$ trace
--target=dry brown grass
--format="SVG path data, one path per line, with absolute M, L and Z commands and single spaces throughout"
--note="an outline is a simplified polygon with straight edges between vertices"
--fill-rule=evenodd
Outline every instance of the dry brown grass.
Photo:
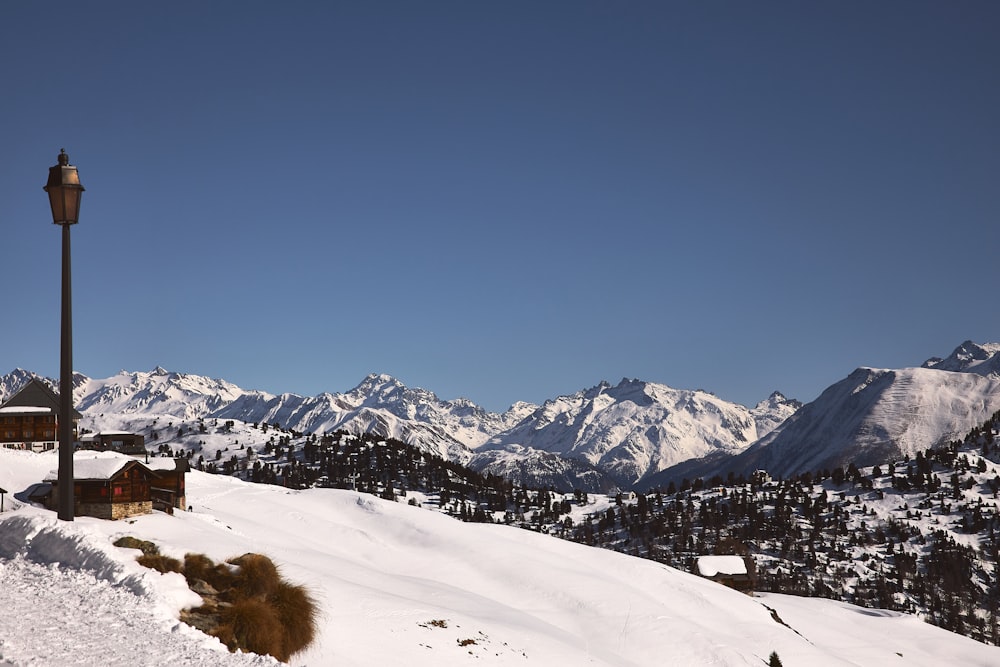
M 277 615 L 284 630 L 284 644 L 291 656 L 312 644 L 316 636 L 319 609 L 306 588 L 300 585 L 295 585 L 282 580 L 276 591 L 268 597 L 268 602 Z
M 205 604 L 197 608 L 182 611 L 181 619 L 218 638 L 232 651 L 239 649 L 273 656 L 283 662 L 312 644 L 316 637 L 319 609 L 306 587 L 293 584 L 284 579 L 276 565 L 266 556 L 251 553 L 217 564 L 203 554 L 186 554 L 183 562 L 155 553 L 145 553 L 137 559 L 143 565 L 162 572 L 180 572 L 193 588 L 197 582 L 205 582 L 212 587 L 201 593 Z
M 239 597 L 265 597 L 274 593 L 283 582 L 276 566 L 268 557 L 259 554 L 249 553 L 237 558 L 231 559 L 228 562 L 238 566 L 238 570 L 233 577 L 232 588 L 237 592 Z
M 183 569 L 182 563 L 177 559 L 158 554 L 147 554 L 143 554 L 136 559 L 141 565 L 158 571 L 162 573 L 173 572 L 181 573 Z
M 225 591 L 232 587 L 234 576 L 232 569 L 225 563 L 217 564 L 203 554 L 187 553 L 184 559 L 184 574 L 190 585 L 196 580 L 200 580 L 209 584 L 218 591 Z
M 184 566 L 185 576 L 190 579 L 198 579 L 209 582 L 210 574 L 215 566 L 213 561 L 203 554 L 199 554 L 187 553 L 184 558 Z
M 269 654 L 282 661 L 287 661 L 291 654 L 285 644 L 285 633 L 280 620 L 272 607 L 266 600 L 258 598 L 244 598 L 221 610 L 220 617 L 221 623 L 213 633 L 233 651 L 238 648 L 260 654 Z

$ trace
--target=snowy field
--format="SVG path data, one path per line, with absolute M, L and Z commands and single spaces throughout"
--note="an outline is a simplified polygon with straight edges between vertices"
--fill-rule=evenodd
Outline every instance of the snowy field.
M 219 642 L 177 621 L 178 610 L 200 602 L 178 575 L 159 575 L 133 562 L 138 552 L 111 546 L 117 537 L 131 535 L 157 543 L 167 556 L 199 551 L 218 561 L 251 551 L 266 554 L 277 562 L 288 580 L 309 586 L 322 607 L 318 643 L 290 662 L 311 667 L 384 665 L 433 666 L 470 664 L 629 667 L 675 665 L 760 666 L 776 650 L 785 666 L 884 665 L 999 665 L 1000 650 L 925 624 L 915 617 L 826 601 L 769 594 L 750 597 L 659 564 L 510 527 L 462 523 L 438 513 L 351 492 L 332 490 L 293 491 L 195 472 L 188 474 L 188 499 L 194 510 L 170 516 L 159 513 L 115 523 L 82 517 L 71 523 L 59 522 L 52 513 L 12 499 L 56 467 L 57 456 L 0 450 L 0 486 L 8 491 L 0 521 L 0 667 L 83 665 L 274 665 L 272 658 L 228 653 Z

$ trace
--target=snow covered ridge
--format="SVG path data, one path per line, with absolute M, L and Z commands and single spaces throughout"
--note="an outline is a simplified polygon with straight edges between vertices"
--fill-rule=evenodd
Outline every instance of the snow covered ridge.
M 961 438 L 971 429 L 982 424 L 1000 409 L 1000 344 L 979 345 L 966 341 L 946 359 L 931 359 L 918 368 L 890 369 L 858 368 L 845 378 L 829 387 L 815 400 L 803 406 L 781 425 L 744 450 L 731 456 L 719 456 L 716 452 L 699 459 L 687 460 L 649 479 L 645 486 L 720 475 L 724 478 L 730 473 L 749 475 L 756 469 L 765 469 L 774 476 L 786 476 L 850 465 L 869 466 L 904 457 Z
M 922 367 L 893 370 L 858 368 L 806 406 L 777 393 L 750 409 L 702 391 L 678 390 L 661 384 L 625 379 L 615 386 L 605 382 L 573 394 L 552 399 L 539 406 L 519 402 L 502 414 L 489 412 L 464 399 L 444 401 L 428 390 L 409 388 L 388 375 L 372 374 L 347 393 L 325 393 L 315 397 L 247 391 L 225 381 L 155 369 L 150 372 L 123 372 L 102 381 L 76 375 L 75 405 L 85 416 L 84 427 L 93 430 L 139 430 L 150 434 L 152 422 L 173 423 L 212 419 L 275 424 L 300 433 L 325 433 L 339 429 L 394 438 L 441 457 L 483 471 L 515 475 L 545 485 L 570 484 L 589 491 L 602 490 L 607 484 L 643 488 L 683 477 L 696 478 L 766 467 L 779 476 L 850 463 L 865 465 L 915 451 L 961 435 L 1000 407 L 1000 344 L 965 341 L 947 359 L 930 359 Z M 0 399 L 5 398 L 32 376 L 20 369 L 0 378 Z M 570 464 L 553 465 L 552 455 L 574 460 Z
M 969 372 L 981 375 L 1000 374 L 1000 343 L 977 344 L 971 341 L 966 341 L 956 348 L 948 358 L 942 359 L 933 358 L 926 361 L 921 367 L 956 372 Z
M 169 516 L 157 512 L 126 523 L 84 518 L 71 523 L 54 521 L 48 511 L 22 504 L 0 515 L 0 535 L 6 536 L 0 560 L 0 581 L 4 610 L 0 618 L 0 665 L 19 667 L 71 664 L 149 667 L 277 665 L 271 658 L 226 652 L 218 642 L 176 621 L 176 610 L 190 593 L 178 586 L 180 577 L 139 570 L 134 551 L 110 546 L 124 533 L 156 543 L 164 554 L 203 553 L 216 560 L 251 551 L 271 556 L 290 580 L 306 582 L 322 605 L 318 644 L 293 660 L 292 665 L 364 667 L 403 663 L 411 667 L 444 667 L 477 664 L 553 667 L 740 666 L 764 664 L 773 650 L 788 665 L 860 666 L 957 664 L 974 666 L 1000 665 L 1000 650 L 927 625 L 914 616 L 870 610 L 820 599 L 800 599 L 779 595 L 752 597 L 657 563 L 505 526 L 461 523 L 438 513 L 340 490 L 314 489 L 298 492 L 195 472 L 189 474 L 188 493 L 195 510 Z M 0 486 L 18 494 L 52 464 L 53 455 L 0 450 Z
M 715 451 L 738 452 L 792 414 L 800 405 L 776 393 L 752 409 L 728 402 L 704 391 L 676 390 L 665 385 L 626 379 L 614 386 L 603 382 L 593 388 L 547 401 L 542 407 L 518 402 L 503 414 L 490 413 L 463 399 L 443 402 L 428 390 L 408 388 L 387 375 L 369 375 L 359 386 L 344 394 L 324 394 L 311 398 L 290 394 L 276 396 L 257 391 L 245 391 L 225 381 L 158 369 L 145 373 L 122 372 L 103 381 L 76 375 L 74 399 L 76 408 L 85 416 L 83 427 L 94 431 L 147 429 L 153 420 L 193 423 L 203 418 L 274 424 L 303 433 L 323 433 L 337 430 L 391 437 L 451 461 L 495 472 L 517 460 L 520 472 L 544 486 L 567 484 L 594 491 L 613 485 L 629 486 L 639 478 L 682 460 Z M 18 370 L 0 379 L 0 397 L 6 397 L 32 376 Z M 551 455 L 574 460 L 562 466 L 551 466 Z M 505 456 L 491 455 L 475 457 L 480 450 L 503 451 Z
M 772 403 L 762 402 L 753 410 L 723 400 L 705 391 L 677 390 L 661 384 L 625 379 L 615 386 L 604 383 L 590 389 L 549 401 L 514 427 L 495 436 L 476 452 L 502 450 L 512 453 L 540 451 L 582 461 L 608 475 L 620 486 L 627 487 L 676 463 L 717 452 L 738 453 L 757 440 L 763 428 L 791 414 L 797 405 L 776 394 L 772 395 Z
M 724 459 L 689 461 L 661 474 L 655 481 L 664 484 L 682 479 L 709 478 L 717 474 L 726 477 L 729 472 L 748 475 L 757 469 L 764 469 L 776 477 L 848 466 L 872 466 L 889 460 L 915 456 L 918 451 L 962 438 L 970 429 L 983 423 L 1000 409 L 1000 376 L 919 368 L 891 370 L 861 368 L 829 388 L 774 431 L 735 456 Z

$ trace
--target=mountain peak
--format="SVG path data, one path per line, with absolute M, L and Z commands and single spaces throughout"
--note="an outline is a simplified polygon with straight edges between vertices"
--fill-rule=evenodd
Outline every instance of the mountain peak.
M 399 380 L 392 376 L 384 373 L 370 373 L 351 391 L 370 391 L 376 388 L 388 386 L 391 387 L 405 387 Z
M 786 398 L 780 391 L 773 391 L 768 398 L 759 402 L 751 411 L 757 427 L 757 437 L 762 438 L 774 430 L 799 410 L 803 405 L 799 400 Z
M 795 404 L 796 408 L 802 406 L 801 402 L 795 399 L 789 399 L 779 391 L 775 390 L 765 399 L 759 402 L 755 407 L 755 409 L 763 409 L 769 407 L 775 407 L 788 404 Z
M 1000 343 L 991 343 L 979 344 L 968 340 L 959 345 L 946 359 L 934 358 L 929 359 L 922 364 L 923 368 L 955 372 L 967 372 L 982 375 L 1000 375 Z

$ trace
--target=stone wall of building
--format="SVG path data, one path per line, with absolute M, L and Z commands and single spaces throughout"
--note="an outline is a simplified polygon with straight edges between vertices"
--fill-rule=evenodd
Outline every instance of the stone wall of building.
M 119 519 L 141 514 L 147 514 L 152 513 L 152 500 L 127 503 L 116 503 L 112 504 L 112 519 Z
M 152 501 L 147 501 L 126 503 L 80 503 L 76 505 L 75 515 L 80 516 L 88 516 L 110 520 L 116 520 L 142 514 L 148 514 L 152 512 Z

